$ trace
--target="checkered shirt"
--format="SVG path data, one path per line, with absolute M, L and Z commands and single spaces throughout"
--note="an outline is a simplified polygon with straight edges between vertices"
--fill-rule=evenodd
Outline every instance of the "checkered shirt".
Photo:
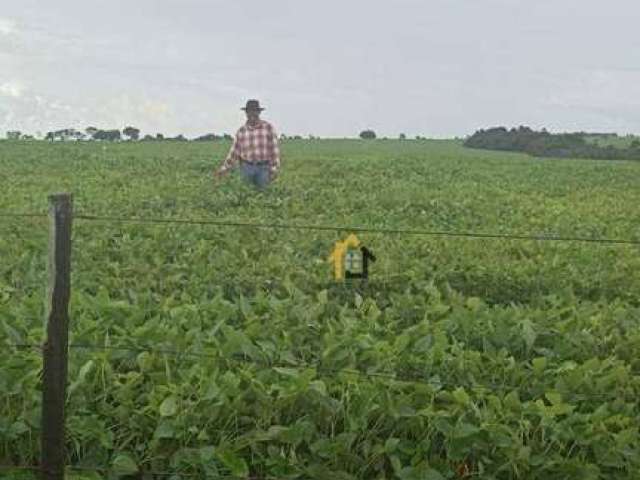
M 246 124 L 240 128 L 237 132 L 230 150 L 220 169 L 221 174 L 232 168 L 238 161 L 253 162 L 268 162 L 271 171 L 276 172 L 280 167 L 280 154 L 277 137 L 274 127 L 269 123 L 261 119 L 258 125 L 252 126 Z

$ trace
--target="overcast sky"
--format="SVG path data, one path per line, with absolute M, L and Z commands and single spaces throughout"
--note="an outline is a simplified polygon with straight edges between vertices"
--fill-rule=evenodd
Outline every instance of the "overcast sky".
M 280 133 L 328 136 L 354 136 L 364 128 L 374 128 L 379 135 L 463 136 L 483 127 L 527 125 L 555 130 L 583 130 L 640 133 L 640 0 L 314 0 L 134 0 L 93 1 L 89 0 L 21 0 L 3 1 L 0 10 L 0 133 L 12 128 L 32 133 L 69 127 L 121 128 L 131 123 L 146 133 L 197 135 L 209 132 L 234 132 L 245 118 L 239 109 L 248 98 L 258 98 L 267 108 L 263 117 L 273 122 Z

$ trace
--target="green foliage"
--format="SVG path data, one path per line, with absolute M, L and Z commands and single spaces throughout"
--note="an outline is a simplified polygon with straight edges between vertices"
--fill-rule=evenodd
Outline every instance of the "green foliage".
M 640 253 L 636 247 L 592 244 L 363 234 L 357 236 L 378 256 L 368 285 L 334 286 L 327 258 L 334 243 L 345 235 L 327 231 L 227 229 L 201 226 L 90 222 L 75 220 L 70 342 L 108 347 L 96 350 L 71 348 L 67 410 L 68 464 L 108 466 L 111 478 L 149 478 L 147 471 L 173 471 L 208 478 L 225 475 L 308 479 L 423 479 L 458 478 L 529 479 L 602 478 L 635 479 L 640 468 L 640 390 L 639 329 Z M 229 142 L 79 144 L 7 142 L 0 147 L 0 176 L 6 180 L 0 202 L 9 211 L 46 212 L 46 195 L 61 190 L 74 191 L 76 212 L 106 216 L 213 219 L 246 222 L 339 225 L 596 237 L 640 238 L 636 208 L 640 200 L 640 171 L 636 163 L 535 161 L 523 155 L 469 150 L 447 141 L 301 141 L 283 143 L 284 172 L 268 192 L 253 192 L 235 176 L 215 185 L 210 175 L 229 147 Z M 3 220 L 0 242 L 0 314 L 0 464 L 34 464 L 39 456 L 41 354 L 37 349 L 15 348 L 13 344 L 42 343 L 48 223 L 37 219 Z
M 109 142 L 117 141 L 121 139 L 121 132 L 116 129 L 112 130 L 99 130 L 93 134 L 93 139 L 103 141 L 111 141 Z
M 128 126 L 123 129 L 122 133 L 130 139 L 136 142 L 139 138 L 140 130 L 136 128 L 131 126 Z
M 6 134 L 6 138 L 9 140 L 18 140 L 21 138 L 22 134 L 20 131 L 7 131 Z
M 376 135 L 374 131 L 369 129 L 361 132 L 359 135 L 361 139 L 375 139 L 376 137 Z
M 615 146 L 611 143 L 601 143 L 602 138 L 608 139 L 608 136 L 581 133 L 565 134 L 551 134 L 546 131 L 536 132 L 527 127 L 522 127 L 509 129 L 502 127 L 480 130 L 476 132 L 464 142 L 465 146 L 471 148 L 523 152 L 534 156 L 542 157 L 582 158 L 607 160 L 608 159 L 631 160 L 640 160 L 640 144 L 633 142 L 626 147 L 622 146 Z

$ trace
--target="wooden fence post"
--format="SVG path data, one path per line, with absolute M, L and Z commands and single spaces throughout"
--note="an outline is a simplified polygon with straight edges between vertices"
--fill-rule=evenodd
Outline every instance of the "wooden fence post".
M 42 434 L 41 439 L 41 480 L 63 480 L 65 475 L 65 403 L 67 376 L 68 330 L 69 319 L 68 308 L 70 296 L 70 270 L 72 211 L 72 194 L 57 194 L 49 196 L 49 214 L 51 221 L 49 241 L 49 281 L 47 297 L 47 312 L 46 339 L 43 350 Z

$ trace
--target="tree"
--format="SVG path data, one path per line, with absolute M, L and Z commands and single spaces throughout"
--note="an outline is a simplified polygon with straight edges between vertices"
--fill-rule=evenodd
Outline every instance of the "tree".
M 93 137 L 95 140 L 108 141 L 117 141 L 121 139 L 121 132 L 118 130 L 100 130 L 95 133 Z
M 540 157 L 580 158 L 603 159 L 619 159 L 640 160 L 640 151 L 632 147 L 626 148 L 618 148 L 611 145 L 604 145 L 586 141 L 586 137 L 593 138 L 593 134 L 584 132 L 574 133 L 552 134 L 547 131 L 536 132 L 529 128 L 521 127 L 508 130 L 504 127 L 500 127 L 477 131 L 464 142 L 464 146 L 472 148 L 521 152 Z
M 22 133 L 19 131 L 7 131 L 6 134 L 6 138 L 9 140 L 19 140 L 21 137 Z
M 85 130 L 86 135 L 90 138 L 93 139 L 96 132 L 98 132 L 98 129 L 95 127 L 89 126 L 91 127 L 87 127 Z
M 122 132 L 125 136 L 129 137 L 130 140 L 137 141 L 139 138 L 140 130 L 136 128 L 131 126 L 128 126 L 124 128 Z
M 154 141 L 155 139 L 156 138 L 148 134 L 147 135 L 146 134 L 142 140 L 143 141 Z
M 55 131 L 53 133 L 54 140 L 59 139 L 57 140 L 64 141 L 67 139 L 67 129 L 63 129 Z
M 79 141 L 85 138 L 85 134 L 72 128 L 67 128 L 54 132 L 54 137 L 60 138 L 63 141 L 72 140 Z
M 93 134 L 92 138 L 95 140 L 100 141 L 106 141 L 107 139 L 107 132 L 103 130 L 98 130 Z
M 365 130 L 360 133 L 360 138 L 363 139 L 375 139 L 376 137 L 376 135 L 374 131 L 369 129 L 370 130 Z
M 403 133 L 402 132 L 399 136 L 400 141 L 401 140 L 405 140 L 406 139 L 406 135 Z
M 198 137 L 193 140 L 196 141 L 215 141 L 221 138 L 223 138 L 212 133 L 210 133 Z
M 68 129 L 68 137 L 74 140 L 79 141 L 83 140 L 87 137 L 86 136 L 83 132 L 73 129 Z
M 156 136 L 156 140 L 164 140 L 164 135 L 160 133 L 157 133 Z

